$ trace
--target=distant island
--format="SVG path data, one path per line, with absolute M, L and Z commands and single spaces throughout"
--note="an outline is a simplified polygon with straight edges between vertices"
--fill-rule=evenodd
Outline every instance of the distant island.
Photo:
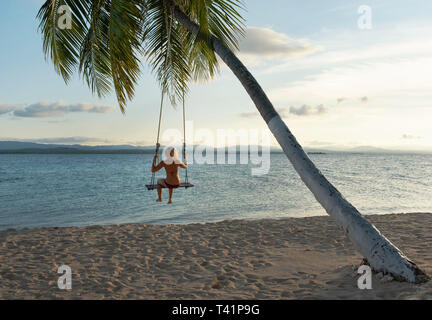
M 155 150 L 155 146 L 143 146 L 121 145 L 88 146 L 76 144 L 72 145 L 56 144 L 46 144 L 29 142 L 13 141 L 0 141 L 0 154 L 154 154 Z M 272 148 L 271 153 L 282 153 L 282 150 Z M 239 153 L 239 148 L 236 152 Z
M 155 147 L 140 147 L 129 145 L 119 145 L 97 146 L 89 146 L 76 144 L 72 145 L 56 144 L 46 144 L 29 142 L 11 141 L 0 141 L 0 154 L 150 154 L 154 153 Z
M 76 144 L 71 145 L 61 144 L 49 144 L 32 142 L 14 141 L 0 141 L 0 154 L 153 154 L 155 150 L 155 146 L 112 145 L 106 145 L 92 146 Z M 368 146 L 359 146 L 361 147 L 343 148 L 333 148 L 329 149 L 319 148 L 310 148 L 306 147 L 305 150 L 309 155 L 324 155 L 330 153 L 343 153 L 368 154 L 372 153 L 379 154 L 419 153 L 431 153 L 431 151 L 401 150 L 391 150 Z M 281 149 L 275 148 L 271 148 L 271 153 L 284 153 Z M 237 153 L 240 153 L 239 147 L 237 147 Z

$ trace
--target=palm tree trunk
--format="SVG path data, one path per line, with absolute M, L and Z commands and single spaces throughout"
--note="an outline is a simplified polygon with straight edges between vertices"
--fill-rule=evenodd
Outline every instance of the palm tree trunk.
M 418 283 L 427 281 L 429 277 L 411 261 L 370 223 L 362 216 L 354 206 L 345 199 L 342 195 L 323 175 L 309 158 L 274 108 L 272 104 L 256 80 L 234 53 L 215 37 L 210 37 L 215 51 L 237 77 L 251 98 L 286 155 L 303 181 L 326 211 L 344 231 L 355 247 L 367 260 L 371 267 L 377 271 L 391 274 L 397 280 Z M 195 23 L 171 0 L 164 0 L 172 8 L 175 18 L 196 36 L 199 32 L 199 26 Z

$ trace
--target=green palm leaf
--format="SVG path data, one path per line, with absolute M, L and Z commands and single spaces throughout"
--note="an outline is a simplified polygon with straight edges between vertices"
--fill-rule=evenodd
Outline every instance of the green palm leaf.
M 54 65 L 55 70 L 68 82 L 76 68 L 79 60 L 80 48 L 84 41 L 87 19 L 85 18 L 89 10 L 89 4 L 85 1 L 70 1 L 64 0 L 62 1 L 46 1 L 40 9 L 37 16 L 40 21 L 39 28 L 43 35 L 43 48 L 46 59 L 50 58 Z M 58 27 L 58 23 L 60 16 L 58 11 L 61 5 L 68 5 L 73 13 L 72 25 L 72 29 L 68 30 L 63 30 Z
M 241 2 L 237 0 L 47 0 L 39 10 L 40 29 L 43 35 L 43 48 L 46 57 L 52 60 L 55 69 L 67 83 L 76 70 L 82 76 L 92 91 L 100 97 L 106 96 L 114 88 L 120 108 L 124 112 L 128 100 L 133 99 L 135 87 L 140 75 L 140 59 L 145 59 L 154 72 L 161 86 L 163 93 L 169 96 L 173 104 L 188 91 L 188 82 L 206 80 L 213 77 L 218 72 L 218 63 L 209 36 L 216 36 L 230 48 L 235 50 L 238 46 L 237 37 L 243 34 L 243 19 L 237 10 L 241 8 Z M 192 34 L 174 19 L 169 3 L 175 3 L 195 22 L 201 26 L 198 36 Z M 73 14 L 72 29 L 61 30 L 57 24 L 59 17 L 58 7 L 68 4 Z

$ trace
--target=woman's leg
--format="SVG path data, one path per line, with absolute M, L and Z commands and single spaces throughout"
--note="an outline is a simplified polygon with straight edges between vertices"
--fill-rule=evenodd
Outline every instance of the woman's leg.
M 158 188 L 157 191 L 158 195 L 158 199 L 155 201 L 160 202 L 162 201 L 162 188 Z M 163 187 L 166 188 L 166 187 L 164 179 L 159 179 L 157 183 L 159 183 L 157 184 Z
M 169 188 L 169 201 L 168 202 L 169 204 L 172 203 L 172 197 L 174 188 L 173 190 L 173 188 Z

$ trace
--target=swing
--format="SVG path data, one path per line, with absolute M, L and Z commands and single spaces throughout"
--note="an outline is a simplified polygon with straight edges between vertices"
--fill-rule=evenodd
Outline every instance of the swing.
M 163 105 L 165 89 L 163 87 L 161 95 L 161 99 L 159 119 L 157 138 L 155 154 L 157 161 L 159 161 L 159 152 L 160 146 L 159 142 L 161 123 Z M 186 155 L 186 145 L 185 122 L 185 107 L 184 90 L 183 93 L 182 101 L 183 107 L 183 132 L 184 136 L 183 143 L 183 161 L 185 161 Z M 172 18 L 168 24 L 167 17 L 165 21 L 168 31 L 168 37 L 167 46 L 168 44 L 167 56 L 165 62 L 165 66 L 166 68 L 169 57 L 168 53 L 169 51 L 171 35 L 172 23 Z M 147 189 L 150 190 L 159 189 L 163 187 L 156 183 L 155 182 L 155 172 L 152 172 L 152 176 L 151 179 L 150 184 L 146 185 Z M 190 183 L 189 184 L 187 168 L 185 170 L 185 177 L 184 182 L 180 184 L 181 185 L 177 187 L 182 187 L 186 189 L 195 186 Z
M 159 160 L 159 155 L 160 147 L 159 140 L 161 123 L 163 103 L 164 97 L 164 93 L 162 92 L 160 109 L 159 120 L 156 147 L 155 151 L 155 155 L 157 159 L 157 163 Z M 185 161 L 186 155 L 186 145 L 185 122 L 185 109 L 184 94 L 182 99 L 183 105 L 183 135 L 184 133 L 183 142 L 183 161 Z M 145 185 L 148 190 L 153 190 L 163 188 L 163 187 L 155 182 L 155 172 L 152 172 L 152 176 L 151 179 L 150 184 Z M 188 170 L 186 167 L 185 172 L 185 177 L 184 181 L 177 187 L 186 189 L 195 186 L 189 182 L 188 177 Z

